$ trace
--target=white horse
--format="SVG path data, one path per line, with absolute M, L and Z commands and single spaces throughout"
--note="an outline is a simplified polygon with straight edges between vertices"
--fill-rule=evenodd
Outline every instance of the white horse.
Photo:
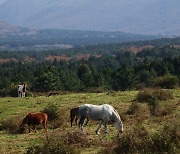
M 25 83 L 22 85 L 18 85 L 18 97 L 25 97 L 26 89 L 27 87 Z
M 100 121 L 100 123 L 96 131 L 96 134 L 99 134 L 99 130 L 101 129 L 101 125 L 103 124 L 105 129 L 105 133 L 109 133 L 108 132 L 107 128 L 108 122 L 112 120 L 115 124 L 115 126 L 117 129 L 119 134 L 123 132 L 123 125 L 120 117 L 117 111 L 110 105 L 106 104 L 100 105 L 85 104 L 83 104 L 85 105 L 81 105 L 78 110 L 80 120 L 79 121 L 79 128 L 82 132 L 83 131 L 82 127 L 85 119 L 88 118 L 94 120 Z

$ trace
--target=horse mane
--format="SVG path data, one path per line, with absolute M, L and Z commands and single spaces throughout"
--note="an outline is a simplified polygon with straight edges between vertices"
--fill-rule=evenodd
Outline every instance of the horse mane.
M 114 119 L 115 118 L 120 121 L 121 121 L 121 119 L 119 115 L 119 114 L 116 109 L 113 108 L 113 110 L 115 115 Z
M 25 92 L 26 90 L 26 84 L 24 82 L 22 91 Z

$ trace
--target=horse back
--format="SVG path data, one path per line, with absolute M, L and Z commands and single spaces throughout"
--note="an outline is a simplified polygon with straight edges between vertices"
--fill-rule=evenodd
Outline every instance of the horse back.
M 27 115 L 27 124 L 29 125 L 33 124 L 31 125 L 38 125 L 44 123 L 46 123 L 48 119 L 48 115 L 45 113 L 34 113 L 36 114 L 31 113 Z
M 110 119 L 112 115 L 113 110 L 112 106 L 111 106 L 107 104 L 99 105 L 86 104 L 81 106 L 80 106 L 79 110 L 79 114 L 84 117 L 87 117 L 93 120 L 102 120 L 107 118 Z
M 71 118 L 73 116 L 78 116 L 78 111 L 79 107 L 71 109 L 70 114 Z

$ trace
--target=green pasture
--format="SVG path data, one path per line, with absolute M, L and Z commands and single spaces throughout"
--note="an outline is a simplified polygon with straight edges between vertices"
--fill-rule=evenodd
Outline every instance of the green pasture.
M 57 134 L 63 135 L 69 132 L 74 132 L 79 131 L 75 123 L 71 129 L 70 125 L 70 121 L 69 114 L 70 109 L 86 103 L 95 104 L 102 104 L 106 103 L 112 105 L 119 113 L 123 121 L 124 127 L 124 131 L 126 132 L 130 130 L 139 123 L 143 125 L 151 132 L 156 132 L 160 130 L 165 124 L 178 121 L 180 118 L 180 90 L 170 90 L 173 94 L 174 98 L 172 100 L 164 101 L 160 102 L 161 107 L 165 109 L 170 106 L 173 112 L 163 117 L 162 116 L 156 117 L 150 115 L 147 104 L 145 103 L 138 103 L 140 106 L 140 112 L 134 115 L 128 115 L 127 112 L 130 106 L 135 99 L 139 91 L 108 92 L 102 93 L 75 93 L 63 94 L 55 96 L 45 97 L 47 96 L 30 97 L 22 98 L 4 97 L 0 98 L 0 129 L 3 122 L 8 120 L 13 119 L 17 120 L 17 127 L 18 127 L 24 116 L 30 112 L 40 112 L 46 107 L 50 104 L 55 104 L 58 108 L 59 113 L 63 118 L 63 123 L 61 127 L 54 129 L 48 129 L 48 134 Z M 28 147 L 34 144 L 40 144 L 41 142 L 46 136 L 42 129 L 39 128 L 38 133 L 31 132 L 30 134 L 17 134 L 10 133 L 5 130 L 0 130 L 0 153 L 7 154 L 21 153 L 25 153 Z M 108 143 L 116 137 L 116 130 L 112 124 L 108 125 L 109 134 L 104 134 L 103 127 L 100 135 L 96 135 L 95 131 L 97 127 L 97 122 L 89 121 L 88 125 L 84 129 L 84 133 L 91 139 L 99 144 L 86 147 L 82 146 L 78 146 L 78 149 L 84 154 L 97 153 L 106 147 L 106 143 Z

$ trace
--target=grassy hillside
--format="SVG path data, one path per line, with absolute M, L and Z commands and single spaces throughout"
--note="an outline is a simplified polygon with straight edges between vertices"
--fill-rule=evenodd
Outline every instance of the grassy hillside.
M 32 147 L 36 144 L 41 145 L 47 138 L 51 139 L 54 138 L 59 137 L 58 141 L 62 141 L 63 142 L 70 147 L 82 153 L 97 153 L 101 152 L 105 149 L 106 152 L 113 148 L 117 146 L 115 140 L 116 142 L 116 130 L 112 124 L 108 125 L 109 130 L 109 134 L 104 134 L 103 127 L 100 135 L 96 135 L 95 131 L 97 127 L 97 123 L 90 120 L 88 124 L 84 129 L 84 134 L 81 136 L 77 134 L 78 130 L 77 126 L 73 125 L 72 129 L 70 126 L 69 112 L 71 108 L 87 103 L 96 104 L 101 104 L 106 103 L 110 104 L 116 108 L 120 115 L 123 121 L 124 127 L 124 132 L 122 136 L 132 131 L 134 127 L 141 125 L 151 134 L 161 131 L 165 125 L 170 124 L 177 123 L 180 117 L 180 90 L 171 90 L 173 95 L 173 99 L 166 101 L 159 101 L 160 106 L 159 107 L 160 111 L 170 111 L 165 114 L 163 114 L 156 116 L 151 116 L 148 105 L 146 103 L 142 103 L 136 102 L 138 105 L 138 107 L 134 113 L 128 113 L 132 108 L 132 104 L 136 98 L 138 91 L 113 92 L 105 93 L 88 93 L 66 94 L 55 96 L 46 97 L 46 96 L 31 97 L 21 98 L 14 98 L 8 97 L 4 98 L 0 98 L 0 153 L 25 153 L 29 147 Z M 54 104 L 58 109 L 59 117 L 55 122 L 48 122 L 48 134 L 47 136 L 39 126 L 39 133 L 32 132 L 29 134 L 18 134 L 16 130 L 18 130 L 19 125 L 26 114 L 30 112 L 40 112 L 50 104 Z M 180 149 L 180 147 L 176 147 Z

